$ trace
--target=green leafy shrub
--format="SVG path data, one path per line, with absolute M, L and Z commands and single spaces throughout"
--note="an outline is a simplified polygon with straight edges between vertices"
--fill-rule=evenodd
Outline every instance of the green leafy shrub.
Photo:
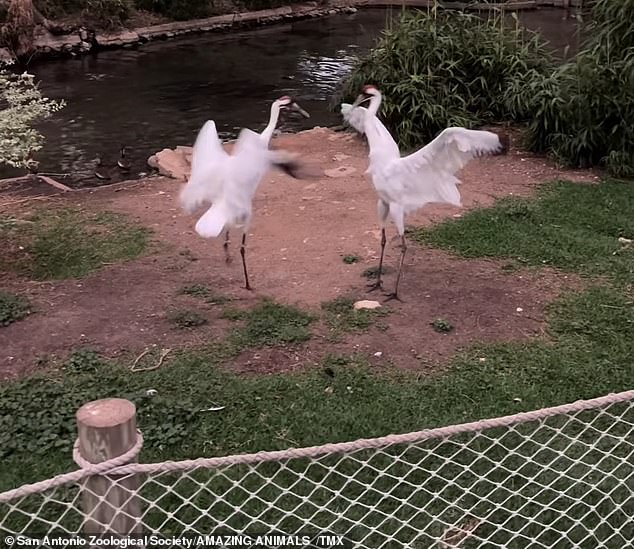
M 550 76 L 539 78 L 534 75 L 517 78 L 507 98 L 507 103 L 528 103 L 530 114 L 527 145 L 534 152 L 547 152 L 572 167 L 605 166 L 612 175 L 619 177 L 634 177 L 634 68 L 634 0 L 597 0 L 591 4 L 591 21 L 581 50 L 575 59 L 558 68 Z
M 385 93 L 380 115 L 400 145 L 406 148 L 417 147 L 433 138 L 445 127 L 453 125 L 471 127 L 509 118 L 509 102 L 505 100 L 507 89 L 526 74 L 548 75 L 554 65 L 551 57 L 539 35 L 503 24 L 502 19 L 493 17 L 486 19 L 459 12 L 431 12 L 405 13 L 395 27 L 384 32 L 374 49 L 357 64 L 349 78 L 344 81 L 337 102 L 354 100 L 364 84 L 375 84 Z M 517 102 L 511 106 L 523 116 L 528 115 L 530 106 L 526 97 L 522 104 Z
M 50 117 L 66 105 L 63 101 L 55 101 L 43 96 L 34 80 L 34 76 L 28 73 L 16 74 L 4 68 L 0 68 L 0 165 L 4 164 L 15 168 L 32 168 L 38 166 L 32 155 L 43 147 L 44 136 L 34 128 L 40 122 Z
M 177 20 L 184 20 L 207 17 L 212 14 L 212 2 L 209 0 L 135 0 L 135 4 L 137 8 L 153 12 Z
M 83 15 L 88 22 L 105 29 L 111 29 L 121 27 L 130 16 L 135 7 L 134 0 L 85 0 L 83 10 Z
M 41 14 L 53 20 L 70 15 L 77 15 L 81 16 L 83 24 L 109 30 L 122 27 L 132 14 L 136 6 L 134 0 L 36 0 L 34 4 Z

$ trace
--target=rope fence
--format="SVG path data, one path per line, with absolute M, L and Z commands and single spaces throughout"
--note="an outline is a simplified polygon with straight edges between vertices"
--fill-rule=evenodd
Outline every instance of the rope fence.
M 337 536 L 342 536 L 349 548 L 421 548 L 585 549 L 634 547 L 634 390 L 520 414 L 416 432 L 313 447 L 172 462 L 136 464 L 143 443 L 142 430 L 137 429 L 135 406 L 127 400 L 109 399 L 85 404 L 77 413 L 78 435 L 73 454 L 78 470 L 0 494 L 0 534 L 17 537 L 76 536 L 99 533 L 154 535 L 167 540 L 182 536 L 238 535 L 325 536 L 326 546 L 338 546 Z M 265 538 L 258 547 L 289 546 L 280 538 Z M 169 547 L 211 546 L 204 543 Z

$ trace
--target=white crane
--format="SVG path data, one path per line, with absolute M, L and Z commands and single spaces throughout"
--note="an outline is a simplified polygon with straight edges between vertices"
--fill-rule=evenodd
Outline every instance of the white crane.
M 402 157 L 397 144 L 377 116 L 382 97 L 376 86 L 366 85 L 353 104 L 342 104 L 341 111 L 345 121 L 366 137 L 369 145 L 369 166 L 366 172 L 370 175 L 378 197 L 378 215 L 381 228 L 381 251 L 377 283 L 370 286 L 370 291 L 383 287 L 381 278 L 386 236 L 385 228 L 388 215 L 392 219 L 401 238 L 401 253 L 394 293 L 387 295 L 388 299 L 399 299 L 398 290 L 405 254 L 407 249 L 404 224 L 405 215 L 414 211 L 429 203 L 445 203 L 461 206 L 461 198 L 457 186 L 460 182 L 455 175 L 473 158 L 488 153 L 492 154 L 506 152 L 507 142 L 491 132 L 452 127 L 445 129 L 430 143 L 410 155 Z M 366 101 L 370 102 L 367 108 L 359 106 Z
M 299 165 L 294 155 L 282 150 L 269 150 L 269 143 L 282 108 L 290 108 L 308 117 L 308 113 L 302 109 L 287 95 L 275 101 L 272 106 L 269 124 L 260 135 L 246 128 L 241 131 L 230 156 L 224 149 L 213 120 L 208 120 L 203 126 L 196 139 L 192 154 L 191 174 L 179 197 L 182 208 L 190 214 L 204 204 L 212 204 L 195 225 L 196 233 L 205 238 L 218 237 L 224 230 L 226 237 L 223 245 L 227 264 L 231 261 L 229 249 L 229 229 L 239 229 L 242 233 L 240 252 L 242 259 L 246 290 L 251 290 L 246 263 L 246 237 L 252 217 L 252 201 L 260 182 L 270 169 L 277 168 L 296 178 Z

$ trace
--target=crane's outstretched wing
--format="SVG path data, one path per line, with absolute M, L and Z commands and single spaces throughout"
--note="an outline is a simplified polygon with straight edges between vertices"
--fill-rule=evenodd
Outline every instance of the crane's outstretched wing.
M 432 141 L 414 153 L 402 158 L 400 162 L 404 169 L 414 172 L 424 167 L 430 167 L 454 174 L 464 167 L 473 158 L 487 154 L 494 154 L 503 151 L 505 147 L 498 135 L 492 132 L 480 130 L 473 130 L 457 127 L 451 127 L 445 129 Z
M 252 184 L 257 186 L 267 171 L 271 169 L 278 169 L 295 178 L 299 178 L 299 173 L 301 166 L 296 154 L 280 149 L 270 149 L 267 143 L 261 139 L 261 135 L 248 129 L 243 129 L 240 133 L 234 149 L 233 155 L 237 161 L 235 167 L 236 181 L 252 181 Z
M 364 125 L 367 108 L 359 106 L 355 107 L 351 104 L 345 103 L 341 103 L 341 113 L 345 122 L 361 134 L 365 133 Z
M 214 121 L 208 120 L 200 130 L 193 147 L 191 169 L 189 180 L 182 190 L 179 197 L 182 206 L 186 211 L 191 212 L 198 208 L 201 204 L 214 202 L 222 191 L 222 169 L 229 156 L 224 149 L 218 135 Z
M 461 184 L 456 175 L 469 161 L 478 156 L 502 152 L 506 148 L 495 133 L 486 131 L 472 130 L 457 127 L 446 129 L 430 143 L 416 152 L 391 163 L 385 171 L 385 177 L 399 186 L 400 200 L 408 213 L 428 203 L 435 202 L 446 203 L 461 206 L 460 195 L 457 185 Z
M 207 238 L 217 237 L 236 217 L 240 217 L 250 210 L 250 202 L 253 194 L 270 165 L 267 145 L 260 135 L 248 129 L 242 129 L 234 145 L 231 156 L 227 155 L 227 159 L 222 176 L 222 186 L 212 205 L 201 217 L 197 223 L 195 229 L 200 236 Z M 206 143 L 204 137 L 200 143 Z

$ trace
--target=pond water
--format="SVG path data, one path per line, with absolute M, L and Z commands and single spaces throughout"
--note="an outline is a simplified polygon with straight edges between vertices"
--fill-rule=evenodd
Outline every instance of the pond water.
M 138 48 L 102 52 L 92 55 L 37 64 L 30 69 L 41 82 L 42 91 L 49 97 L 66 99 L 67 106 L 41 128 L 46 138 L 45 148 L 38 154 L 40 171 L 73 174 L 68 178 L 57 177 L 70 186 L 95 185 L 102 183 L 93 176 L 97 155 L 102 157 L 104 166 L 115 166 L 121 145 L 126 145 L 132 166 L 131 178 L 148 171 L 147 158 L 158 150 L 192 144 L 201 125 L 208 119 L 214 119 L 222 138 L 232 138 L 242 126 L 259 132 L 267 123 L 271 101 L 282 95 L 292 95 L 311 115 L 310 119 L 286 119 L 279 126 L 286 131 L 341 124 L 341 117 L 331 110 L 332 96 L 340 80 L 348 73 L 355 57 L 370 49 L 391 17 L 398 17 L 400 9 L 363 9 L 354 14 L 337 15 L 228 34 L 207 34 L 148 44 Z M 520 12 L 520 23 L 528 28 L 540 31 L 559 54 L 569 44 L 574 51 L 576 25 L 574 19 L 563 19 L 563 9 Z M 0 177 L 16 175 L 3 167 Z

